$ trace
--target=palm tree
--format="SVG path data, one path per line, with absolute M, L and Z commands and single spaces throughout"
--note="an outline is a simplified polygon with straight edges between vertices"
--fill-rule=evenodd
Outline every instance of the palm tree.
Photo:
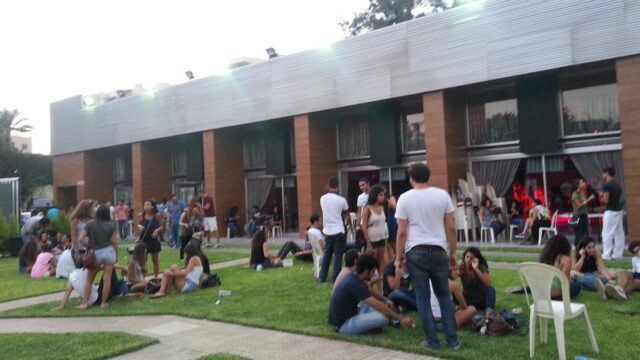
M 11 110 L 4 109 L 0 114 L 0 150 L 7 151 L 12 148 L 11 133 L 13 131 L 21 133 L 29 132 L 34 128 L 30 125 L 23 124 L 27 121 L 27 118 L 21 116 L 20 112 L 17 109 Z

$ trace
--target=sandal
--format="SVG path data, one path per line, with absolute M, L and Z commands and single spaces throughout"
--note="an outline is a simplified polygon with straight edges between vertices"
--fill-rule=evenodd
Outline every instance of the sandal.
M 87 306 L 89 305 L 81 304 L 74 307 L 74 308 L 78 310 L 85 310 L 89 307 Z
M 166 296 L 165 294 L 161 294 L 157 293 L 150 297 L 151 299 L 155 299 L 162 298 Z

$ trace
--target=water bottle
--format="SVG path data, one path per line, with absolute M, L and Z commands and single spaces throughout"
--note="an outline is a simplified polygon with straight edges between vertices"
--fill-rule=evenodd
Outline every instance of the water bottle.
M 256 267 L 256 271 L 260 272 L 261 271 L 263 270 L 263 266 L 260 264 L 259 263 Z
M 576 356 L 575 356 L 574 360 L 594 360 L 583 355 L 578 355 Z
M 219 296 L 220 297 L 231 296 L 232 292 L 229 290 L 219 290 L 218 294 Z

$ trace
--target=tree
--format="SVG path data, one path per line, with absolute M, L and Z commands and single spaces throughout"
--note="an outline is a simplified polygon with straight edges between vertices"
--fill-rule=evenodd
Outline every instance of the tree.
M 341 20 L 340 25 L 344 31 L 349 33 L 349 36 L 356 36 L 364 32 L 377 29 L 416 18 L 424 16 L 426 11 L 432 13 L 440 12 L 458 6 L 466 0 L 369 0 L 369 6 L 367 10 L 356 14 L 351 21 Z
M 28 119 L 21 116 L 20 112 L 16 109 L 10 111 L 6 109 L 0 112 L 0 151 L 4 152 L 11 151 L 13 148 L 11 138 L 11 131 L 22 133 L 30 132 L 33 128 L 31 125 L 24 124 Z

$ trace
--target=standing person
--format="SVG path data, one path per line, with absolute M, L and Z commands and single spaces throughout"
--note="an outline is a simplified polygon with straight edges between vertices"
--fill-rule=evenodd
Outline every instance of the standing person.
M 84 229 L 87 223 L 93 219 L 92 212 L 92 200 L 82 200 L 75 208 L 72 213 L 70 219 L 71 232 L 70 232 L 72 243 L 72 249 L 77 252 L 85 248 L 79 242 L 79 237 L 81 233 Z
M 125 240 L 127 236 L 127 227 L 129 212 L 129 207 L 125 203 L 123 199 L 120 199 L 115 209 L 115 218 L 117 222 L 119 234 L 120 236 L 120 240 Z
M 348 208 L 347 200 L 338 194 L 339 188 L 339 182 L 337 177 L 333 176 L 328 179 L 328 192 L 320 198 L 320 203 L 322 210 L 322 217 L 324 226 L 322 231 L 325 236 L 325 246 L 323 258 L 318 281 L 325 282 L 327 278 L 329 266 L 333 257 L 333 269 L 332 282 L 334 282 L 340 272 L 346 244 L 346 239 L 344 221 L 344 215 Z
M 398 226 L 395 263 L 397 272 L 402 271 L 406 262 L 415 289 L 417 306 L 426 338 L 421 344 L 426 350 L 438 350 L 440 346 L 430 304 L 430 285 L 438 298 L 446 341 L 449 347 L 457 351 L 461 345 L 458 339 L 453 304 L 449 290 L 449 272 L 456 268 L 456 233 L 453 214 L 454 208 L 449 194 L 441 189 L 429 186 L 430 169 L 424 163 L 413 163 L 408 170 L 412 189 L 402 194 L 398 200 L 396 211 Z M 447 243 L 449 252 L 447 256 Z
M 97 265 L 103 265 L 103 272 L 104 285 L 102 292 L 102 301 L 100 306 L 105 309 L 108 305 L 108 300 L 111 289 L 111 281 L 110 281 L 117 259 L 118 236 L 116 226 L 111 220 L 109 207 L 105 205 L 100 205 L 96 212 L 96 219 L 88 223 L 80 235 L 79 242 L 83 243 L 88 247 L 93 249 Z M 85 285 L 82 303 L 75 308 L 79 309 L 87 309 L 90 298 L 91 288 L 99 268 L 94 269 L 88 269 L 87 279 Z M 88 236 L 88 242 L 84 242 Z
M 171 199 L 167 206 L 167 210 L 169 217 L 170 241 L 171 241 L 170 245 L 176 248 L 181 248 L 181 240 L 179 236 L 180 222 L 180 218 L 185 209 L 185 205 L 183 201 L 178 200 L 176 195 L 172 193 Z
M 585 194 L 586 188 L 586 182 L 580 178 L 575 180 L 575 191 L 571 194 L 571 199 L 573 210 L 573 217 L 577 218 L 578 223 L 574 225 L 575 234 L 574 241 L 574 246 L 577 247 L 581 240 L 588 235 L 588 212 L 587 208 L 590 201 L 594 200 L 594 196 L 593 194 L 587 198 Z
M 375 185 L 370 189 L 367 204 L 362 211 L 362 228 L 367 246 L 367 252 L 372 255 L 377 259 L 379 264 L 384 265 L 385 250 L 386 240 L 388 236 L 386 222 L 386 218 L 383 205 L 386 201 L 384 189 L 379 185 Z M 378 270 L 382 274 L 382 268 Z
M 215 206 L 213 198 L 203 191 L 200 195 L 201 197 L 201 209 L 203 210 L 204 220 L 204 227 L 205 235 L 207 239 L 207 243 L 206 247 L 211 246 L 211 233 L 215 231 L 216 241 L 215 247 L 220 247 L 220 241 L 215 213 Z
M 184 256 L 184 250 L 186 246 L 191 239 L 194 233 L 203 231 L 203 221 L 202 212 L 199 204 L 196 198 L 192 199 L 187 208 L 182 214 L 180 218 L 179 223 L 181 229 L 180 234 L 181 247 L 180 248 L 180 259 L 182 260 Z
M 362 211 L 367 204 L 369 196 L 370 187 L 370 183 L 368 178 L 364 177 L 358 181 L 359 188 L 362 192 L 357 199 L 357 224 L 361 224 Z
M 395 214 L 397 203 L 396 197 L 389 193 L 385 187 L 385 193 L 387 198 L 386 207 L 385 205 L 386 213 L 386 218 L 388 233 L 387 245 L 385 250 L 386 254 L 385 262 L 393 262 L 395 259 L 396 238 L 398 226 L 395 218 Z
M 602 234 L 603 248 L 603 258 L 605 261 L 614 260 L 620 260 L 624 251 L 625 237 L 623 226 L 623 203 L 621 202 L 622 190 L 621 186 L 615 181 L 614 177 L 616 173 L 614 167 L 608 167 L 601 170 L 605 183 L 602 190 L 601 202 L 605 205 L 599 209 L 604 210 Z
M 140 236 L 138 241 L 145 244 L 147 251 L 147 262 L 148 260 L 148 254 L 151 254 L 153 264 L 154 278 L 157 278 L 159 273 L 159 253 L 161 250 L 161 246 L 159 238 L 159 234 L 163 230 L 161 217 L 157 212 L 157 208 L 153 200 L 146 200 L 143 206 L 143 212 L 140 213 L 137 228 Z

